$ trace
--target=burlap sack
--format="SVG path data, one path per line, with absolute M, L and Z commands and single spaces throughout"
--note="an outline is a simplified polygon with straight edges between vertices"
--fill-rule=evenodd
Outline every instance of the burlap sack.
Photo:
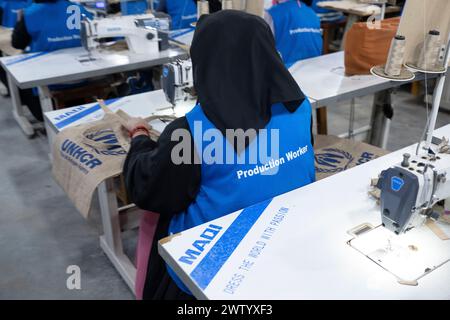
M 54 178 L 63 189 L 80 213 L 86 218 L 89 213 L 93 194 L 99 184 L 106 179 L 118 175 L 122 172 L 122 166 L 129 147 L 128 137 L 122 128 L 119 120 L 111 114 L 106 114 L 102 120 L 67 128 L 57 135 L 53 147 L 53 166 L 52 171 Z
M 87 123 L 65 129 L 56 136 L 53 147 L 53 166 L 52 171 L 54 178 L 67 194 L 69 198 L 86 219 L 89 213 L 93 194 L 100 183 L 107 179 L 121 174 L 124 161 L 130 146 L 130 139 L 123 125 L 129 115 L 119 110 L 117 114 L 113 113 L 105 108 L 105 114 L 102 120 Z M 145 119 L 149 122 L 156 119 L 173 120 L 173 116 L 153 116 Z M 156 140 L 160 133 L 152 129 L 150 133 L 152 138 Z
M 357 75 L 370 74 L 370 70 L 373 66 L 384 65 L 387 59 L 392 38 L 395 37 L 400 22 L 400 18 L 392 18 L 381 21 L 381 29 L 369 29 L 366 22 L 355 23 L 350 29 L 345 36 L 345 73 L 348 75 Z
M 388 151 L 379 148 L 368 144 L 356 141 L 334 137 L 319 137 L 315 140 L 323 145 L 318 148 L 316 146 L 315 155 L 316 179 L 319 180 L 372 160 L 389 153 Z M 325 141 L 329 140 L 333 143 L 326 145 Z

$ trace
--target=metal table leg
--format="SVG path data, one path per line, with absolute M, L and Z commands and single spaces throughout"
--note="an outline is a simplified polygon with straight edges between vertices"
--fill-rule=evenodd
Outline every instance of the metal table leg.
M 135 288 L 136 268 L 124 252 L 123 249 L 121 234 L 121 226 L 119 212 L 113 181 L 111 178 L 99 184 L 98 191 L 103 229 L 104 234 L 100 238 L 100 246 L 113 264 L 133 293 L 135 292 Z
M 52 111 L 54 110 L 53 105 L 53 103 L 50 97 L 49 96 L 49 91 L 48 87 L 38 87 L 38 90 L 41 107 L 43 112 L 47 112 Z
M 19 90 L 9 74 L 8 75 L 8 83 L 12 100 L 12 104 L 13 108 L 12 112 L 15 119 L 25 134 L 29 137 L 33 136 L 35 133 L 34 127 L 24 115 L 23 105 L 22 105 L 19 93 Z
M 391 106 L 391 94 L 389 90 L 385 90 L 375 94 L 374 97 L 373 109 L 371 119 L 371 125 L 372 129 L 370 134 L 369 143 L 373 145 L 378 146 L 382 148 L 386 148 L 390 129 L 390 118 L 386 116 L 386 108 Z

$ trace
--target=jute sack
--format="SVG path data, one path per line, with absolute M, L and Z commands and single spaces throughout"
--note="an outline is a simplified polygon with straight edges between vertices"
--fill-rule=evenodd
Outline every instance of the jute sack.
M 373 66 L 384 65 L 387 59 L 391 42 L 395 36 L 400 22 L 400 18 L 389 18 L 381 21 L 381 25 L 379 29 L 369 29 L 366 22 L 355 23 L 350 29 L 345 36 L 345 73 L 348 75 L 359 75 L 370 74 L 370 70 Z
M 107 179 L 121 174 L 124 161 L 130 146 L 130 139 L 123 125 L 128 115 L 123 112 L 114 113 L 103 107 L 105 112 L 103 119 L 65 129 L 56 136 L 53 147 L 53 166 L 52 171 L 54 178 L 67 194 L 79 212 L 87 219 L 89 212 L 93 194 L 100 183 Z M 159 116 L 146 118 L 150 122 L 153 118 L 173 120 L 173 117 Z M 159 132 L 152 130 L 151 134 L 154 139 L 159 136 Z
M 332 141 L 332 144 L 327 145 L 315 150 L 315 157 L 316 179 L 320 180 L 348 169 L 367 162 L 389 153 L 388 151 L 368 144 L 357 141 L 332 137 L 332 138 L 316 139 L 316 141 L 325 140 Z

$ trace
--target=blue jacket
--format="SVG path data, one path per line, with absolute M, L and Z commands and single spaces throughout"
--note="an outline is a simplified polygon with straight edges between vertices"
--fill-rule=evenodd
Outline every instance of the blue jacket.
M 60 49 L 81 46 L 80 35 L 80 27 L 81 15 L 85 15 L 92 19 L 92 14 L 87 11 L 83 7 L 65 0 L 58 0 L 53 3 L 35 3 L 28 7 L 24 12 L 25 23 L 27 30 L 31 37 L 30 52 L 48 51 L 52 51 Z
M 167 13 L 171 16 L 172 20 L 172 28 L 173 30 L 189 28 L 193 22 L 197 21 L 197 6 L 194 0 L 166 0 L 166 5 Z
M 13 28 L 17 22 L 18 20 L 18 12 L 23 9 L 29 6 L 32 2 L 32 0 L 1 0 L 0 5 L 3 10 L 2 25 L 5 27 L 9 28 Z
M 147 1 L 145 0 L 121 0 L 120 4 L 121 6 L 121 11 L 123 15 L 143 14 L 147 11 L 148 7 Z
M 289 67 L 296 62 L 301 60 L 322 55 L 323 43 L 320 26 L 320 20 L 312 9 L 299 1 L 292 0 L 277 5 L 270 8 L 268 12 L 272 18 L 277 49 L 280 53 L 287 67 Z
M 251 155 L 256 155 L 256 159 L 252 162 L 248 161 L 239 162 L 235 161 L 231 163 L 226 161 L 229 154 L 236 160 L 237 155 L 233 147 L 207 118 L 199 105 L 186 115 L 197 153 L 202 156 L 201 171 L 201 183 L 198 195 L 186 211 L 176 215 L 172 218 L 169 228 L 169 233 L 174 234 L 218 218 L 225 215 L 272 198 L 276 196 L 311 183 L 315 181 L 314 154 L 310 133 L 311 105 L 306 98 L 301 106 L 293 113 L 288 112 L 283 104 L 279 103 L 272 106 L 272 117 L 266 127 L 267 135 L 259 134 L 239 156 L 240 159 L 252 159 Z M 206 131 L 211 129 L 215 130 L 222 141 L 218 144 L 225 150 L 217 157 L 222 163 L 215 163 L 207 156 L 212 154 L 210 142 L 203 142 L 202 138 Z M 189 291 L 169 267 L 169 273 L 180 288 L 189 294 Z M 269 149 L 267 153 L 268 157 L 264 160 L 259 157 L 262 148 Z M 278 145 L 276 139 L 271 136 L 278 129 Z M 297 157 L 292 158 L 293 153 L 297 152 Z

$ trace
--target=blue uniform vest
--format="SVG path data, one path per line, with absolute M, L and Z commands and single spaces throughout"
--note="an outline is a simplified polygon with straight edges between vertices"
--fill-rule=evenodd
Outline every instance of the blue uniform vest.
M 288 112 L 282 103 L 272 105 L 272 117 L 266 128 L 268 132 L 265 139 L 260 133 L 239 156 L 249 160 L 249 154 L 256 154 L 267 140 L 269 159 L 259 160 L 251 165 L 248 160 L 243 164 L 209 164 L 202 160 L 201 167 L 201 183 L 198 195 L 186 211 L 176 215 L 172 218 L 169 228 L 169 233 L 174 234 L 255 204 L 311 183 L 315 181 L 314 152 L 311 143 L 310 127 L 311 123 L 311 105 L 306 98 L 301 106 L 293 113 Z M 202 137 L 206 130 L 216 128 L 207 118 L 203 112 L 201 106 L 197 105 L 186 116 L 193 137 L 196 150 L 199 155 L 203 154 L 210 142 L 202 142 Z M 277 151 L 278 155 L 271 154 L 271 145 L 275 140 L 271 140 L 271 129 L 277 129 L 279 134 L 279 147 Z M 189 294 L 189 291 L 170 268 L 167 269 L 169 273 L 180 288 Z M 226 158 L 226 152 L 231 152 L 236 157 L 236 153 L 231 145 L 222 135 L 224 145 L 226 149 L 223 153 L 224 163 Z M 292 156 L 292 152 L 298 152 L 298 157 L 289 159 L 288 154 Z M 201 124 L 201 130 L 196 130 L 196 125 Z M 259 167 L 259 173 L 254 169 Z M 262 174 L 264 172 L 273 174 Z M 248 172 L 244 176 L 243 172 Z
M 80 8 L 80 12 L 90 18 L 92 18 L 92 14 L 87 11 L 83 7 L 65 0 L 59 0 L 53 3 L 35 3 L 28 7 L 24 12 L 25 23 L 27 30 L 31 37 L 30 52 L 48 51 L 52 51 L 60 49 L 81 46 L 79 25 L 72 29 L 68 29 L 68 19 L 74 14 L 73 12 L 67 13 L 68 6 L 76 6 Z
M 167 13 L 171 16 L 172 20 L 172 29 L 175 30 L 179 29 L 190 28 L 193 22 L 197 21 L 197 8 L 196 4 L 194 0 L 167 0 L 166 5 L 167 9 Z
M 7 28 L 14 28 L 14 27 L 18 20 L 18 12 L 23 9 L 29 6 L 32 2 L 31 0 L 4 0 L 1 4 L 3 11 L 2 25 Z
M 289 67 L 297 61 L 322 55 L 323 43 L 320 27 L 320 20 L 311 8 L 302 3 L 300 6 L 298 1 L 291 0 L 277 5 L 268 10 L 273 20 L 276 44 L 277 49 L 282 56 L 284 62 Z
M 121 13 L 124 15 L 143 14 L 147 11 L 148 7 L 147 1 L 145 0 L 121 0 Z

